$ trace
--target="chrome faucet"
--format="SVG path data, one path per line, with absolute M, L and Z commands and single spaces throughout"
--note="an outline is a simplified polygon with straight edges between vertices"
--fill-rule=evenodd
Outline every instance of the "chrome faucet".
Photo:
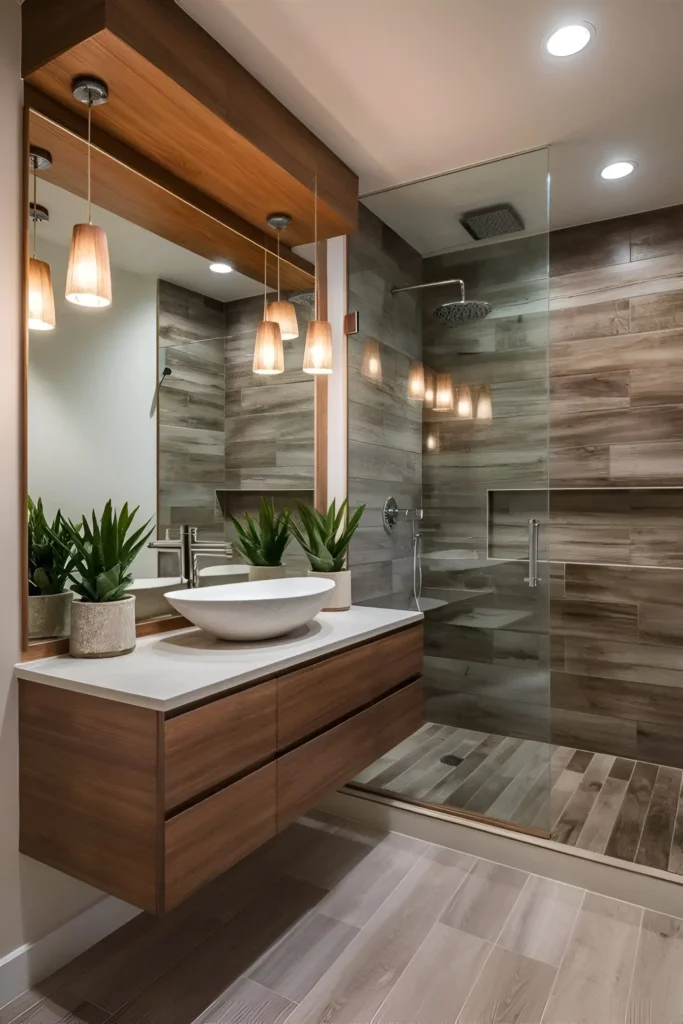
M 148 547 L 154 550 L 168 552 L 178 552 L 180 565 L 180 576 L 189 589 L 193 589 L 199 587 L 198 557 L 222 555 L 228 557 L 232 557 L 232 545 L 228 542 L 199 541 L 197 537 L 197 528 L 186 525 L 181 525 L 178 539 L 170 537 L 170 530 L 166 529 L 166 539 L 148 542 Z
M 385 527 L 391 529 L 397 525 L 399 519 L 415 522 L 420 521 L 424 518 L 424 512 L 422 508 L 406 509 L 400 509 L 396 501 L 393 497 L 389 497 L 385 502 L 382 513 L 382 520 Z

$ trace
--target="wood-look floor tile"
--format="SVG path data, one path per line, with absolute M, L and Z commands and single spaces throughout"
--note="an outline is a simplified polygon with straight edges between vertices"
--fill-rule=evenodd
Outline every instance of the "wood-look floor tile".
M 314 987 L 290 1016 L 288 1024 L 323 1022 L 327 1024 L 355 1024 L 370 1022 L 436 922 L 440 911 L 463 881 L 475 858 L 433 846 L 417 863 L 332 967 Z
M 549 965 L 499 947 L 494 947 L 458 1019 L 458 1024 L 527 1024 L 540 1024 L 542 1017 L 556 974 L 556 969 Z
M 513 749 L 511 756 L 497 765 L 496 769 L 467 802 L 464 806 L 467 810 L 483 814 L 490 813 L 490 808 L 498 798 L 516 778 L 534 770 L 538 763 L 538 759 L 543 749 L 541 745 L 530 741 L 518 741 L 517 749 Z
M 478 860 L 462 886 L 455 894 L 440 917 L 442 923 L 490 941 L 496 941 L 523 888 L 528 876 L 525 872 L 492 862 Z
M 589 892 L 582 905 L 543 1017 L 543 1024 L 624 1024 L 639 934 L 642 912 L 640 908 Z
M 675 1024 L 683 1018 L 683 923 L 681 919 L 666 916 L 649 910 L 645 910 L 642 925 L 633 981 L 625 1024 Z
M 619 811 L 627 790 L 627 781 L 609 776 L 605 780 L 576 842 L 576 847 L 598 853 L 604 852 L 613 830 Z
M 668 870 L 678 874 L 683 874 L 683 790 L 679 797 L 679 801 L 676 816 L 672 841 Z M 0 1016 L 0 1024 L 2 1024 L 2 1020 Z
M 54 998 L 45 998 L 25 1010 L 12 1020 L 12 1024 L 104 1024 L 109 1018 L 107 1011 L 95 1005 L 72 998 L 55 996 Z
M 575 794 L 571 797 L 558 821 L 553 827 L 553 837 L 556 841 L 575 846 L 581 831 L 614 762 L 614 758 L 609 755 L 595 754 L 576 790 Z
M 224 993 L 208 1011 L 195 1020 L 192 1024 L 282 1024 L 294 1008 L 294 1004 L 276 993 L 247 978 L 241 978 Z
M 657 772 L 657 766 L 642 762 L 637 762 L 605 851 L 608 856 L 630 861 L 635 859 Z
M 503 741 L 503 737 L 493 735 L 489 735 L 472 751 L 467 755 L 462 763 L 450 773 L 439 783 L 424 795 L 425 801 L 429 803 L 441 803 L 446 802 L 452 792 L 472 774 Z
M 682 772 L 679 768 L 659 767 L 635 860 L 635 862 L 664 870 L 668 868 L 674 828 L 681 789 Z
M 540 876 L 530 875 L 508 919 L 498 940 L 498 944 L 510 950 L 557 967 L 560 963 L 569 937 L 585 894 L 583 890 Z
M 464 932 L 437 923 L 427 937 L 401 976 L 373 1021 L 373 1024 L 396 1024 L 400 1022 L 418 1022 L 422 1024 L 454 1024 L 476 979 L 492 949 L 488 942 Z
M 490 779 L 497 774 L 503 766 L 521 746 L 523 741 L 511 738 L 505 738 L 498 745 L 494 751 L 464 780 L 458 784 L 445 800 L 452 806 L 467 807 L 471 800 Z
M 549 786 L 551 774 L 549 747 L 545 744 L 539 744 L 539 749 L 526 766 L 525 771 L 519 773 L 488 809 L 487 815 L 502 821 L 517 821 L 517 811 L 529 793 L 541 778 L 547 778 Z M 537 827 L 544 828 L 543 824 Z

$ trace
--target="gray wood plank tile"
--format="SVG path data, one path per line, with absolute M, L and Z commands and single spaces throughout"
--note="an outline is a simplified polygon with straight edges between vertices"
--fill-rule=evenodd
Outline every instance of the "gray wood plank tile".
M 638 612 L 638 634 L 641 642 L 647 644 L 660 644 L 666 646 L 674 646 L 683 647 L 683 617 L 679 608 L 661 604 L 640 604 Z
M 631 333 L 671 330 L 683 328 L 683 291 L 677 290 L 661 294 L 634 296 L 630 301 Z
M 241 978 L 220 997 L 207 1012 L 196 1019 L 192 1024 L 282 1024 L 294 1008 L 294 1004 L 276 993 L 247 978 Z
M 637 758 L 637 723 L 626 719 L 564 710 L 560 708 L 551 708 L 551 742 L 561 745 L 587 748 L 597 751 L 609 750 L 616 755 L 633 758 Z
M 445 776 L 443 780 L 427 792 L 424 796 L 425 801 L 429 803 L 444 803 L 457 786 L 463 782 L 486 761 L 487 757 L 502 743 L 502 736 L 486 736 L 472 751 L 466 755 L 462 763 Z
M 679 800 L 674 827 L 668 870 L 678 874 L 683 874 L 683 790 L 679 796 Z
M 539 1024 L 556 975 L 556 970 L 551 966 L 499 947 L 494 947 L 458 1019 L 458 1024 L 508 1024 L 513 1021 L 528 1024 Z
M 596 800 L 601 787 L 608 775 L 614 761 L 613 757 L 596 753 L 584 774 L 574 794 L 569 801 L 559 819 L 553 828 L 553 837 L 556 841 L 571 845 L 576 845 L 581 831 Z
M 659 767 L 635 860 L 635 862 L 664 870 L 668 868 L 674 828 L 681 789 L 682 772 L 679 768 Z
M 633 980 L 626 1018 L 627 1024 L 672 1024 L 680 1019 L 683 1002 L 683 923 L 680 919 L 645 910 L 643 919 Z
M 559 967 L 570 934 L 584 896 L 584 890 L 549 879 L 530 874 L 498 940 L 498 944 L 510 950 L 554 966 Z
M 574 1024 L 623 1024 L 628 1001 L 642 914 L 640 908 L 589 892 L 585 898 L 543 1017 L 543 1024 L 557 1024 L 564 1021 Z
M 630 861 L 635 859 L 657 772 L 657 765 L 638 762 L 635 767 L 611 835 L 605 850 L 606 855 Z
M 588 564 L 568 564 L 566 568 L 565 583 L 566 597 L 600 602 L 641 603 L 683 607 L 683 570 L 675 568 L 658 568 L 627 566 L 599 566 Z
M 551 630 L 559 635 L 570 636 L 581 636 L 596 639 L 602 639 L 631 641 L 638 638 L 638 610 L 635 605 L 622 602 L 597 602 L 570 598 L 551 601 Z
M 528 877 L 525 872 L 487 861 L 479 860 L 474 866 L 463 885 L 457 892 L 440 917 L 442 923 L 490 941 L 496 941 L 507 918 L 515 904 Z
M 612 777 L 608 777 L 604 782 L 578 838 L 576 844 L 578 848 L 598 853 L 603 853 L 608 843 L 627 789 L 627 781 Z

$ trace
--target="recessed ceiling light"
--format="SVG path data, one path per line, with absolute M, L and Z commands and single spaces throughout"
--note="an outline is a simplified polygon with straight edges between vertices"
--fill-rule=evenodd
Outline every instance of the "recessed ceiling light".
M 620 161 L 607 165 L 601 172 L 602 179 L 611 180 L 619 179 L 629 175 L 635 170 L 636 166 L 635 162 L 631 161 Z
M 594 32 L 594 27 L 584 23 L 564 26 L 553 33 L 546 43 L 546 48 L 551 55 L 559 57 L 569 56 L 577 53 L 587 46 Z
M 221 262 L 217 262 L 210 265 L 210 270 L 215 273 L 220 274 L 227 274 L 232 272 L 233 268 L 229 264 Z

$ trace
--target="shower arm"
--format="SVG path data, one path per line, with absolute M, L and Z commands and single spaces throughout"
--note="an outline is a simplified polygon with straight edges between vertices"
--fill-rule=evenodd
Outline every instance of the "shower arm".
M 440 281 L 424 283 L 416 285 L 397 287 L 391 289 L 392 294 L 409 291 L 455 284 L 459 284 L 461 291 L 461 302 L 465 303 L 465 287 L 463 279 L 449 279 Z

